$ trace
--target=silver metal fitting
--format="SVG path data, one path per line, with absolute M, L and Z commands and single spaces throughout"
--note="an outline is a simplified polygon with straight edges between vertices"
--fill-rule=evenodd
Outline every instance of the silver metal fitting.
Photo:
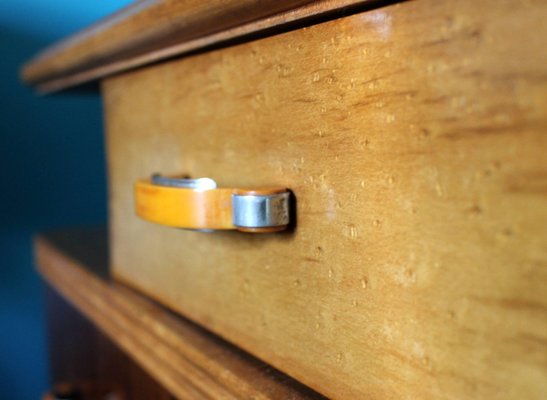
M 166 177 L 159 174 L 154 174 L 151 178 L 151 182 L 156 185 L 172 187 L 184 188 L 198 190 L 208 190 L 217 188 L 217 184 L 213 179 L 209 178 L 199 178 L 195 179 L 185 178 L 176 178 Z
M 232 195 L 233 217 L 233 224 L 238 227 L 243 228 L 261 228 L 285 226 L 289 224 L 289 192 L 267 195 L 242 195 L 236 194 Z

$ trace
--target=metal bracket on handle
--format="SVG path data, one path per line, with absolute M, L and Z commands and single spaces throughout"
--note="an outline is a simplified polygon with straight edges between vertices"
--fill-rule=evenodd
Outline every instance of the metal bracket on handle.
M 289 192 L 285 190 L 278 193 L 268 194 L 256 194 L 252 192 L 244 194 L 240 192 L 232 194 L 233 219 L 233 223 L 236 227 L 250 230 L 260 228 L 269 228 L 288 225 L 290 221 L 289 214 Z
M 215 181 L 209 178 L 199 178 L 195 179 L 187 178 L 178 178 L 166 177 L 159 174 L 153 174 L 151 178 L 152 183 L 162 186 L 184 188 L 198 190 L 205 190 L 216 189 L 217 185 Z

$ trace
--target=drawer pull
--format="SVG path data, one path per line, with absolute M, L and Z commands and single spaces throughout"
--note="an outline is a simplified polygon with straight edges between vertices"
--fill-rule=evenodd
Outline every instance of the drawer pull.
M 263 233 L 276 232 L 286 229 L 290 222 L 290 192 L 285 188 L 242 189 L 238 188 L 218 188 L 216 182 L 209 178 L 203 178 L 193 179 L 168 177 L 156 174 L 149 179 L 144 179 L 137 181 L 134 188 L 136 214 L 143 219 L 152 222 L 163 225 L 180 228 L 204 231 L 219 230 L 236 230 L 255 233 Z

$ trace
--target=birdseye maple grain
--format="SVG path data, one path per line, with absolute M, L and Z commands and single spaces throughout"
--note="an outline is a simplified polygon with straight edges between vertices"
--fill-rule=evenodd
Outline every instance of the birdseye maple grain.
M 547 6 L 546 2 L 420 0 L 393 5 L 264 39 L 157 65 L 106 79 L 103 83 L 109 153 L 112 260 L 114 275 L 331 398 L 541 399 L 547 391 L 547 300 L 545 294 L 547 252 L 547 158 L 547 91 L 545 46 Z M 189 232 L 151 224 L 134 217 L 132 187 L 135 180 L 154 172 L 212 177 L 219 183 L 247 187 L 276 186 L 291 188 L 297 200 L 297 228 L 289 234 L 256 235 Z

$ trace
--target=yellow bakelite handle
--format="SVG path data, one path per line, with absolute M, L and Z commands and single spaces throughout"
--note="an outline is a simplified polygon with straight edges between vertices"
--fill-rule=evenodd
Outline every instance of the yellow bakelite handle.
M 236 230 L 261 233 L 281 231 L 287 226 L 256 228 L 245 228 L 234 226 L 233 221 L 232 195 L 245 193 L 266 195 L 286 192 L 286 189 L 272 188 L 247 190 L 235 188 L 219 188 L 204 190 L 157 185 L 146 179 L 136 181 L 134 188 L 136 214 L 142 219 L 159 224 L 178 228 L 208 230 Z
M 174 227 L 178 227 L 190 229 L 217 229 L 221 230 L 236 229 L 232 221 L 232 210 L 231 197 L 234 189 L 226 188 L 214 189 L 201 191 L 192 189 L 162 186 L 153 184 L 148 180 L 140 180 L 135 185 L 136 214 L 140 217 L 151 222 Z

